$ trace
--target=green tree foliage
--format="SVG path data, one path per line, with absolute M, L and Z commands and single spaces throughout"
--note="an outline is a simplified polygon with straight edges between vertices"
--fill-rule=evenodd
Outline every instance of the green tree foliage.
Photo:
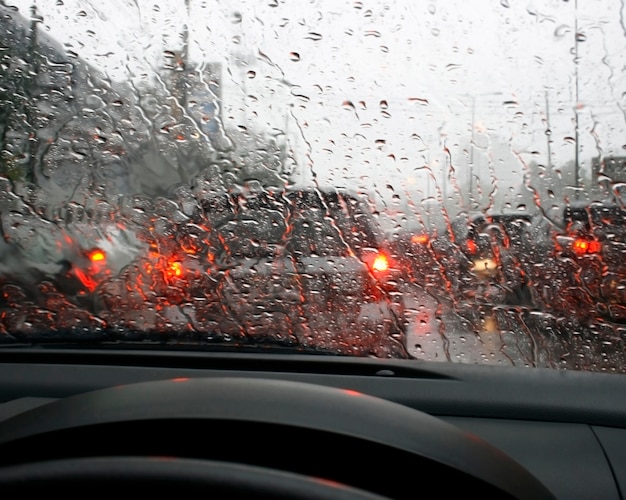
M 38 81 L 41 56 L 37 47 L 37 24 L 34 11 L 31 21 L 27 23 L 15 13 L 3 13 L 0 19 L 0 67 L 2 71 L 0 90 L 0 160 L 0 174 L 12 180 L 22 180 L 31 181 L 33 177 L 33 158 L 37 147 L 35 135 L 36 119 L 36 111 L 34 100 L 41 89 Z

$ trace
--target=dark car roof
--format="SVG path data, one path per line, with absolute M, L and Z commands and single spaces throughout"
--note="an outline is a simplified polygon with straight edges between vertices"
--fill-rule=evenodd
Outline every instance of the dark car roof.
M 587 222 L 591 220 L 595 223 L 600 223 L 604 218 L 600 216 L 607 216 L 612 218 L 619 217 L 622 221 L 626 220 L 626 208 L 616 203 L 608 201 L 596 202 L 573 202 L 563 208 L 563 218 L 565 223 L 574 221 Z
M 221 235 L 220 241 L 230 240 L 235 227 L 238 227 L 239 242 L 231 241 L 230 245 L 234 248 L 249 240 L 268 247 L 285 244 L 289 241 L 297 247 L 307 246 L 313 249 L 318 245 L 330 245 L 330 238 L 343 247 L 352 248 L 358 256 L 361 248 L 381 246 L 384 240 L 382 231 L 365 196 L 349 189 L 319 188 L 315 187 L 278 190 L 259 189 L 230 191 L 205 198 L 200 204 L 209 225 Z M 240 248 L 240 253 L 247 254 L 253 251 Z M 247 237 L 241 238 L 242 233 Z
M 463 214 L 459 215 L 452 223 L 452 227 L 456 237 L 462 237 L 466 236 L 473 231 L 480 231 L 486 226 L 493 224 L 502 224 L 506 226 L 506 229 L 510 229 L 509 224 L 519 221 L 532 222 L 534 218 L 532 214 L 526 212 L 506 213 L 488 213 L 476 212 L 478 213 Z
M 531 214 L 525 213 L 507 213 L 505 214 L 499 214 L 487 215 L 491 220 L 495 222 L 503 222 L 521 220 L 530 221 L 534 218 Z

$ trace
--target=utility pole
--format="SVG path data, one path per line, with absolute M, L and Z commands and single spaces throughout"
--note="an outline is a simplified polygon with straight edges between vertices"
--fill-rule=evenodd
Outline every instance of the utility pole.
M 474 165 L 475 133 L 475 96 L 471 95 L 472 103 L 471 126 L 471 135 L 470 154 L 469 175 L 469 179 L 468 186 L 469 192 L 468 201 L 471 208 L 471 200 L 473 196 L 473 175 Z
M 187 106 L 187 73 L 189 69 L 189 29 L 188 25 L 189 13 L 189 0 L 185 0 L 185 7 L 187 16 L 187 20 L 183 26 L 183 30 L 182 34 L 183 40 L 181 53 L 182 65 L 182 78 L 181 93 L 180 97 L 181 101 L 180 105 L 185 110 Z
M 471 203 L 474 193 L 474 184 L 473 179 L 475 170 L 479 173 L 474 163 L 475 159 L 475 136 L 476 104 L 476 100 L 478 97 L 493 96 L 501 96 L 503 92 L 498 91 L 494 92 L 491 92 L 479 94 L 471 94 L 468 96 L 472 99 L 471 116 L 471 133 L 470 156 L 469 166 L 468 170 L 469 174 L 468 191 L 469 208 L 472 208 Z
M 33 127 L 37 111 L 36 98 L 39 93 L 40 77 L 40 57 L 38 45 L 38 28 L 39 18 L 36 3 L 33 3 L 30 8 L 31 18 L 29 30 L 29 36 L 28 59 L 31 65 L 30 75 L 24 80 L 25 86 L 24 90 L 29 102 L 26 103 L 24 109 L 29 127 Z M 34 138 L 28 142 L 29 156 L 28 169 L 24 174 L 24 180 L 31 182 L 36 181 L 38 141 L 34 139 L 36 137 L 32 128 L 30 131 Z
M 172 84 L 171 92 L 177 101 L 172 108 L 172 115 L 178 123 L 182 120 L 187 104 L 188 97 L 187 90 L 188 52 L 189 29 L 186 21 L 182 28 L 182 47 L 178 50 L 173 51 L 172 72 L 171 84 Z M 185 0 L 185 6 L 188 14 L 189 6 L 189 0 Z
M 548 93 L 546 90 L 545 94 L 546 110 L 546 128 L 547 150 L 547 167 L 550 172 L 551 170 L 551 131 L 549 109 L 549 104 Z
M 575 74 L 575 142 L 575 149 L 574 172 L 575 199 L 579 200 L 579 121 L 579 88 L 578 65 L 578 45 L 579 39 L 577 15 L 577 8 L 578 2 L 575 0 L 574 5 L 575 17 L 574 36 L 575 34 L 574 43 L 574 52 Z

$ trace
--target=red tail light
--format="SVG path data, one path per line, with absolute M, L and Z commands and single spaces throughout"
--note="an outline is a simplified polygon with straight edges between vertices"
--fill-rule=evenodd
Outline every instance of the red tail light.
M 422 235 L 416 235 L 412 236 L 411 241 L 412 243 L 425 245 L 429 242 L 429 238 L 428 235 Z
M 82 268 L 78 265 L 74 267 L 74 275 L 78 278 L 85 288 L 86 288 L 92 293 L 98 285 L 106 276 L 108 274 L 106 264 L 106 253 L 102 250 L 96 248 L 89 251 L 85 254 L 90 264 L 84 268 Z
M 386 255 L 382 253 L 378 253 L 374 258 L 371 265 L 371 270 L 378 272 L 385 272 L 389 270 L 389 261 Z
M 472 255 L 476 254 L 478 249 L 475 241 L 471 239 L 470 239 L 468 240 L 467 241 L 466 246 L 469 253 Z
M 171 262 L 170 262 L 166 271 L 169 278 L 171 278 L 180 277 L 183 273 L 183 268 L 181 262 L 175 261 Z
M 582 238 L 576 238 L 572 244 L 572 248 L 574 252 L 578 255 L 591 254 L 599 253 L 601 250 L 601 244 L 597 241 L 593 240 L 589 240 Z
M 154 260 L 151 262 L 146 264 L 146 270 L 148 273 L 153 275 L 153 279 L 162 280 L 168 284 L 172 284 L 185 274 L 185 269 L 182 262 L 178 260 L 174 257 L 166 258 L 153 253 L 152 256 Z
M 88 257 L 91 262 L 94 263 L 103 263 L 106 259 L 106 255 L 103 251 L 98 249 L 94 249 L 88 253 Z

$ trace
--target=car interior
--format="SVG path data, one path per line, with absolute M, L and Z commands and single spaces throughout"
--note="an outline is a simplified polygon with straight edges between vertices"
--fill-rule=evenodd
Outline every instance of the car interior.
M 423 497 L 534 500 L 626 499 L 626 258 L 624 188 L 626 181 L 626 3 L 603 0 L 393 0 L 310 1 L 270 0 L 0 0 L 0 495 L 1 499 L 121 495 L 312 500 L 412 500 Z
M 413 498 L 416 483 L 446 478 L 441 491 L 455 495 L 480 493 L 490 498 L 620 498 L 625 485 L 626 441 L 626 402 L 611 395 L 623 393 L 625 381 L 619 376 L 533 369 L 528 372 L 498 368 L 498 377 L 492 377 L 494 367 L 437 363 L 425 365 L 409 361 L 358 359 L 329 356 L 259 355 L 115 350 L 99 351 L 45 349 L 26 352 L 1 352 L 0 484 L 4 491 L 61 491 L 78 494 L 86 480 L 109 492 L 127 483 L 155 489 L 176 487 L 176 491 L 215 491 L 237 497 L 254 493 L 266 498 L 358 498 L 363 492 L 384 498 Z M 180 461 L 191 460 L 226 466 L 253 466 L 261 479 L 228 470 L 194 476 Z M 147 464 L 126 464 L 134 459 L 164 461 L 171 460 L 172 471 L 161 462 L 154 470 Z M 310 481 L 334 484 L 340 492 L 310 490 Z M 306 481 L 282 484 L 282 472 Z M 169 479 L 161 486 L 162 473 Z

